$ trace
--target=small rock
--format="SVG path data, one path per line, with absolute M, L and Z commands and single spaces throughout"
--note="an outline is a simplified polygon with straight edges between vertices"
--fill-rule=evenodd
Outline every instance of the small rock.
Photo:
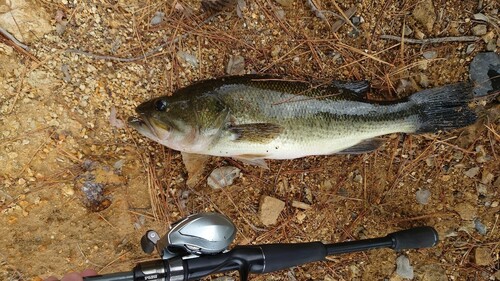
M 274 58 L 277 58 L 279 55 L 281 51 L 281 47 L 278 45 L 274 45 L 272 48 L 271 52 L 271 56 Z
M 418 2 L 418 3 L 415 7 L 412 13 L 412 15 L 415 19 L 415 20 L 421 24 L 426 28 L 428 32 L 431 32 L 433 28 L 436 19 L 436 15 L 434 7 L 432 0 L 426 0 Z
M 207 184 L 212 188 L 214 189 L 218 189 L 226 187 L 232 185 L 235 178 L 239 177 L 240 173 L 240 169 L 237 168 L 232 166 L 226 166 L 214 169 L 210 175 L 207 180 Z
M 294 200 L 292 203 L 292 207 L 298 208 L 300 209 L 307 210 L 311 208 L 311 205 L 308 204 L 303 202 L 297 201 Z
M 499 188 L 500 188 L 500 176 L 498 177 L 497 178 L 493 184 L 494 187 Z
M 64 76 L 63 77 L 63 81 L 67 83 L 71 82 L 71 76 L 69 72 L 69 65 L 65 64 L 64 63 L 61 67 L 61 70 Z
M 497 44 L 495 41 L 496 40 L 492 40 L 488 41 L 488 42 L 486 46 L 486 50 L 488 51 L 491 51 L 492 52 L 496 50 Z
M 437 52 L 435 51 L 427 51 L 422 54 L 424 58 L 429 60 L 434 59 L 437 57 Z
M 489 31 L 491 32 L 486 33 L 482 38 L 485 43 L 488 43 L 492 41 L 495 41 L 496 35 L 497 34 L 493 31 Z
M 476 177 L 478 175 L 480 168 L 478 167 L 473 167 L 463 173 L 467 176 L 467 177 L 472 178 Z
M 357 174 L 353 179 L 354 182 L 358 183 L 362 183 L 363 181 L 363 177 L 359 174 Z
M 477 192 L 482 195 L 486 195 L 487 193 L 487 186 L 481 183 L 479 184 L 478 184 L 477 188 Z
M 365 21 L 364 20 L 361 16 L 354 16 L 351 19 L 351 23 L 352 21 L 353 25 L 357 26 Z
M 302 224 L 306 217 L 306 214 L 303 212 L 298 212 L 296 216 L 297 221 L 301 224 Z
M 125 126 L 125 125 L 124 121 L 123 121 L 118 118 L 117 117 L 117 111 L 115 106 L 112 106 L 110 110 L 109 122 L 112 127 L 115 127 L 119 129 L 123 129 Z
M 274 12 L 275 12 L 275 14 L 278 18 L 278 19 L 282 20 L 284 19 L 286 14 L 285 13 L 284 9 L 280 7 L 277 7 Z
M 473 220 L 475 221 L 474 222 L 475 228 L 481 235 L 486 235 L 487 231 L 487 227 L 477 218 Z
M 267 196 L 263 196 L 260 203 L 259 212 L 259 217 L 262 223 L 266 226 L 275 225 L 279 216 L 279 215 L 285 206 L 285 202 L 273 197 Z
M 427 75 L 426 75 L 422 73 L 418 76 L 420 77 L 419 82 L 420 85 L 425 88 L 429 87 L 429 81 Z M 432 159 L 433 161 L 433 158 Z
M 491 184 L 494 178 L 494 175 L 491 173 L 487 172 L 483 172 L 481 182 L 482 183 L 486 185 L 487 185 Z
M 487 32 L 487 26 L 483 24 L 481 24 L 474 26 L 472 29 L 472 33 L 476 36 L 481 36 L 486 34 Z
M 427 158 L 426 159 L 425 161 L 428 167 L 434 167 L 435 163 L 435 158 L 436 157 L 432 156 Z
M 500 203 L 498 201 L 494 201 L 491 203 L 491 207 L 494 208 L 498 207 Z
M 476 216 L 476 208 L 472 205 L 471 204 L 466 202 L 461 202 L 463 203 L 458 203 L 454 208 L 454 209 L 459 215 L 463 220 L 471 220 L 475 218 Z
M 470 79 L 476 85 L 474 88 L 474 93 L 476 97 L 484 96 L 492 93 L 495 91 L 494 88 L 500 87 L 500 78 L 498 78 L 500 74 L 500 54 L 493 52 L 481 52 L 476 55 L 472 61 L 469 67 Z
M 474 261 L 477 265 L 482 266 L 486 266 L 490 265 L 493 261 L 493 259 L 491 256 L 491 251 L 489 248 L 485 247 L 476 247 L 474 253 Z
M 496 271 L 494 275 L 493 275 L 496 279 L 494 280 L 500 280 L 500 270 Z
M 165 13 L 158 11 L 154 13 L 154 15 L 150 22 L 150 23 L 152 26 L 160 24 L 163 20 L 165 16 Z
M 431 196 L 431 192 L 427 189 L 421 189 L 416 192 L 416 198 L 417 202 L 424 205 L 428 204 Z
M 198 60 L 195 56 L 183 51 L 178 51 L 177 54 L 178 59 L 190 65 L 194 68 L 197 68 L 198 66 Z
M 476 20 L 487 22 L 489 21 L 487 17 L 483 14 L 481 13 L 477 13 L 473 15 L 473 19 Z
M 241 75 L 245 73 L 245 61 L 243 57 L 239 55 L 233 55 L 235 56 L 230 56 L 229 61 L 226 68 L 226 71 L 228 75 Z
M 405 37 L 410 36 L 413 32 L 413 30 L 407 25 L 405 25 L 403 32 L 403 34 Z
M 475 49 L 475 44 L 469 44 L 466 49 L 466 54 L 471 54 Z
M 408 279 L 413 279 L 414 277 L 414 272 L 409 260 L 406 256 L 402 255 L 396 258 L 396 274 L 403 278 Z
M 454 160 L 459 161 L 462 159 L 463 159 L 464 155 L 463 152 L 459 151 L 455 151 L 457 152 L 454 152 L 452 156 Z

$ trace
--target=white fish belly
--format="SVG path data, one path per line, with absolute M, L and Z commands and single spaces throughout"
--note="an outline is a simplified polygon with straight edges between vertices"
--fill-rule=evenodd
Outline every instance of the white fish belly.
M 227 139 L 222 139 L 212 146 L 207 153 L 212 155 L 230 157 L 255 158 L 278 159 L 292 159 L 314 155 L 328 155 L 340 152 L 361 142 L 382 135 L 398 132 L 412 132 L 416 126 L 402 122 L 398 124 L 386 124 L 378 128 L 373 128 L 374 130 L 359 132 L 354 132 L 344 135 L 332 133 L 322 138 L 310 139 L 305 138 L 304 140 L 300 141 L 294 139 L 279 137 L 268 143 L 261 143 L 241 141 L 235 141 Z

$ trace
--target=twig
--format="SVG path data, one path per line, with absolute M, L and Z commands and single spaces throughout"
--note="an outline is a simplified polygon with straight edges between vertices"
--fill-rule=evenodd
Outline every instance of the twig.
M 10 40 L 15 44 L 26 51 L 28 51 L 30 50 L 29 46 L 28 46 L 24 44 L 18 40 L 12 35 L 7 31 L 1 27 L 0 28 L 0 33 L 4 36 Z
M 332 30 L 333 32 L 337 32 L 340 28 L 346 21 L 346 20 L 342 18 L 338 20 L 332 25 Z M 345 15 L 347 19 L 349 19 L 355 14 L 357 9 L 356 8 L 355 6 L 351 6 L 346 12 L 345 10 Z
M 312 12 L 314 12 L 317 17 L 325 21 L 327 21 L 326 17 L 321 10 L 318 9 L 316 3 L 313 2 L 313 0 L 307 0 L 307 4 L 310 8 Z
M 475 36 L 469 36 L 447 37 L 436 38 L 422 39 L 418 39 L 408 38 L 391 35 L 381 35 L 380 37 L 381 39 L 390 40 L 394 40 L 400 42 L 404 41 L 405 43 L 412 44 L 435 44 L 449 42 L 472 42 L 480 40 L 482 38 Z

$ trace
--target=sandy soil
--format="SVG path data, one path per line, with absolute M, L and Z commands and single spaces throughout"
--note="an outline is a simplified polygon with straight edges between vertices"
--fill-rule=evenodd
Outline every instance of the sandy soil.
M 381 250 L 333 257 L 329 260 L 262 276 L 253 276 L 253 280 L 403 280 L 395 273 L 397 256 L 407 255 L 417 280 L 498 280 L 500 276 L 499 115 L 498 99 L 480 99 L 475 105 L 481 118 L 474 126 L 442 134 L 418 136 L 390 135 L 383 147 L 373 153 L 356 156 L 338 155 L 269 162 L 270 170 L 264 170 L 221 158 L 211 159 L 206 172 L 229 163 L 243 170 L 233 186 L 213 191 L 203 180 L 193 188 L 186 187 L 186 173 L 179 154 L 146 139 L 122 124 L 140 102 L 172 91 L 197 80 L 225 75 L 230 56 L 242 56 L 245 61 L 244 72 L 270 73 L 322 83 L 337 79 L 369 79 L 375 89 L 371 96 L 377 99 L 393 99 L 422 89 L 468 79 L 468 64 L 477 53 L 491 47 L 498 52 L 499 3 L 493 0 L 477 1 L 315 1 L 321 10 L 339 13 L 336 4 L 344 11 L 356 6 L 355 16 L 363 18 L 355 30 L 349 23 L 332 33 L 332 27 L 338 18 L 325 11 L 326 21 L 318 18 L 304 0 L 286 1 L 256 0 L 247 2 L 239 17 L 234 9 L 227 10 L 208 21 L 198 1 L 56 1 L 16 0 L 0 2 L 0 25 L 31 48 L 27 52 L 0 35 L 0 161 L 0 280 L 40 280 L 52 274 L 59 276 L 70 270 L 93 268 L 103 273 L 130 270 L 135 263 L 156 257 L 141 253 L 139 239 L 148 228 L 163 232 L 170 223 L 189 214 L 205 211 L 219 211 L 230 217 L 239 229 L 235 244 L 316 241 L 331 242 L 382 236 L 389 232 L 420 225 L 429 225 L 437 228 L 442 240 L 436 248 L 397 253 Z M 437 44 L 404 44 L 380 38 L 381 33 L 400 36 L 404 28 L 411 38 L 431 38 L 477 34 L 484 37 L 476 42 L 453 42 Z M 286 205 L 276 225 L 264 227 L 258 216 L 259 201 L 264 194 L 284 201 Z M 430 201 L 426 204 L 417 203 L 416 192 L 430 190 Z M 483 23 L 472 16 L 479 12 L 490 17 L 491 23 Z M 312 206 L 306 210 L 291 206 L 294 199 Z M 89 183 L 103 187 L 102 193 L 88 192 Z M 424 16 L 414 13 L 430 2 Z M 486 35 L 479 30 L 478 25 L 486 25 Z M 402 79 L 409 85 L 400 87 Z M 480 234 L 482 224 L 487 230 Z

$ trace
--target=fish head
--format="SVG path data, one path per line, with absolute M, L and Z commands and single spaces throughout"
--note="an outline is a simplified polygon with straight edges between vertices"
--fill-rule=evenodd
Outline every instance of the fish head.
M 145 136 L 170 148 L 184 152 L 201 153 L 213 139 L 214 133 L 221 130 L 226 116 L 214 103 L 214 99 L 208 96 L 190 97 L 186 97 L 164 96 L 147 101 L 139 105 L 136 109 L 138 116 L 129 118 L 128 123 L 140 133 Z

